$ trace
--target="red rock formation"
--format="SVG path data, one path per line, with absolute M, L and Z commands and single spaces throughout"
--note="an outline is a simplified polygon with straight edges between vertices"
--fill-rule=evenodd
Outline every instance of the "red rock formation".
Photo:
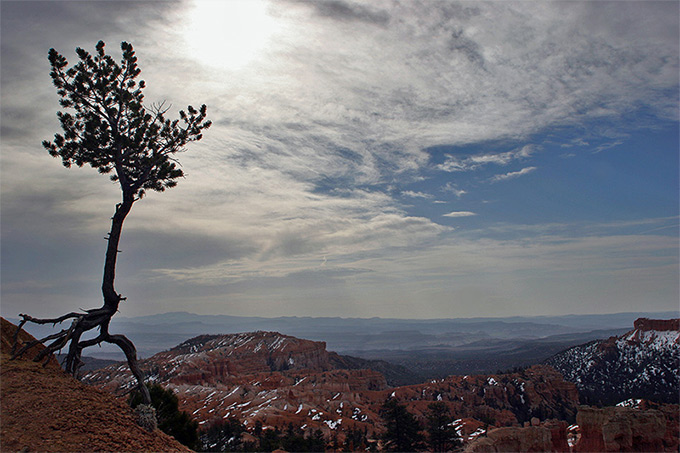
M 548 428 L 531 426 L 523 428 L 515 427 L 508 427 L 495 429 L 488 432 L 486 437 L 480 438 L 470 443 L 465 450 L 466 453 L 493 452 L 547 452 L 556 451 L 552 449 L 551 431 Z
M 532 426 L 499 428 L 489 431 L 485 437 L 481 437 L 468 444 L 465 452 L 546 452 L 567 453 L 571 451 L 567 440 L 567 425 L 565 421 L 551 420 L 541 424 L 532 419 Z
M 663 320 L 644 318 L 638 318 L 634 323 L 634 329 L 645 331 L 655 330 L 658 331 L 680 330 L 680 318 L 671 319 Z
M 613 407 L 597 408 L 582 406 L 578 410 L 577 423 L 580 428 L 581 436 L 573 451 L 578 452 L 589 452 L 596 451 L 607 452 L 640 451 L 658 452 L 665 451 L 677 451 L 678 445 L 678 433 L 668 438 L 669 419 L 662 411 L 653 409 L 647 410 L 641 410 L 623 407 Z
M 620 336 L 613 336 L 606 340 L 592 342 L 571 348 L 550 358 L 546 363 L 552 365 L 563 374 L 566 380 L 577 384 L 582 402 L 598 405 L 615 405 L 624 400 L 645 398 L 660 402 L 678 404 L 680 383 L 680 319 L 654 320 L 642 318 L 634 322 L 636 328 Z
M 309 428 L 320 428 L 326 433 L 351 427 L 366 429 L 371 433 L 383 429 L 379 411 L 385 400 L 393 395 L 423 420 L 429 404 L 435 401 L 444 401 L 455 418 L 476 419 L 495 426 L 511 426 L 535 416 L 549 418 L 574 417 L 579 398 L 575 386 L 566 382 L 551 367 L 537 366 L 518 373 L 495 376 L 454 376 L 417 385 L 388 389 L 385 379 L 380 373 L 370 370 L 333 369 L 324 343 L 304 340 L 269 332 L 256 332 L 248 334 L 197 337 L 141 362 L 151 381 L 160 383 L 176 392 L 182 409 L 191 413 L 202 424 L 226 417 L 236 417 L 251 426 L 259 419 L 266 426 L 286 427 L 288 423 Z M 85 380 L 114 392 L 135 385 L 125 366 L 113 366 L 90 373 Z
M 550 430 L 552 447 L 551 451 L 556 452 L 570 452 L 571 450 L 568 443 L 567 432 L 568 426 L 566 422 L 561 420 L 548 420 L 542 426 Z
M 369 406 L 375 399 L 371 394 L 388 388 L 384 376 L 372 370 L 355 370 L 333 369 L 325 343 L 304 340 L 271 332 L 250 333 L 219 336 L 206 335 L 194 338 L 141 362 L 151 381 L 161 383 L 177 393 L 181 409 L 189 412 L 203 424 L 223 417 L 236 417 L 249 425 L 260 419 L 266 426 L 286 427 L 290 421 L 295 425 L 320 428 L 329 434 L 332 429 L 359 425 L 363 428 L 371 426 L 379 416 Z M 125 366 L 113 366 L 87 375 L 84 380 L 114 392 L 121 392 L 132 385 L 131 377 Z
M 666 431 L 664 437 L 664 448 L 668 451 L 672 451 L 676 452 L 680 450 L 680 406 L 673 404 L 665 404 L 661 405 L 657 405 L 659 410 L 663 413 L 666 420 Z
M 564 381 L 561 375 L 551 368 L 544 366 L 535 366 L 521 372 L 502 375 L 452 376 L 422 384 L 401 387 L 384 392 L 385 398 L 391 394 L 407 404 L 415 414 L 421 416 L 426 412 L 428 404 L 434 401 L 443 401 L 457 417 L 468 417 L 486 421 L 492 425 L 499 426 L 517 425 L 537 415 L 546 418 L 574 419 L 578 405 L 578 393 L 574 384 Z

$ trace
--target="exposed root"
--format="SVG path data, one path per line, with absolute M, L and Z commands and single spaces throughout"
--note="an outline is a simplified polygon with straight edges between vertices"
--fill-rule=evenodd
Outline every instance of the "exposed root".
M 79 368 L 83 365 L 81 354 L 83 349 L 104 342 L 115 344 L 123 351 L 127 359 L 130 370 L 137 380 L 139 389 L 144 397 L 145 403 L 150 404 L 151 400 L 149 392 L 144 383 L 144 376 L 138 365 L 134 344 L 124 335 L 108 333 L 108 329 L 111 318 L 115 312 L 105 308 L 88 310 L 84 313 L 69 313 L 57 318 L 47 319 L 40 319 L 24 314 L 20 314 L 21 320 L 14 335 L 11 360 L 19 358 L 27 351 L 39 344 L 44 344 L 45 348 L 34 357 L 33 361 L 37 362 L 46 359 L 42 366 L 46 366 L 52 353 L 62 349 L 70 342 L 69 349 L 64 364 L 65 371 L 77 378 Z M 28 342 L 17 350 L 19 333 L 27 322 L 38 324 L 57 324 L 72 318 L 71 327 L 37 340 Z M 101 330 L 97 337 L 87 340 L 80 341 L 81 335 L 97 327 Z

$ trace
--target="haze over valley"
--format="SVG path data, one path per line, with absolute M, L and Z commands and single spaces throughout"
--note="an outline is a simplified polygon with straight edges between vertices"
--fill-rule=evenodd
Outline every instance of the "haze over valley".
M 549 317 L 473 318 L 419 320 L 407 319 L 282 317 L 278 318 L 215 316 L 198 315 L 184 312 L 176 312 L 133 318 L 115 318 L 111 326 L 134 341 L 141 357 L 145 358 L 173 347 L 189 338 L 205 334 L 217 335 L 258 331 L 271 331 L 315 341 L 324 341 L 329 351 L 360 358 L 385 361 L 404 367 L 410 371 L 409 383 L 456 374 L 488 373 L 539 363 L 564 349 L 598 339 L 604 339 L 627 332 L 635 319 L 643 317 L 656 318 L 670 318 L 679 316 L 677 312 L 655 313 L 624 313 L 605 315 L 580 315 Z M 124 355 L 113 346 L 105 345 L 89 350 L 87 354 L 95 358 L 110 360 L 124 360 Z M 49 329 L 39 326 L 30 326 L 26 329 L 37 336 L 48 333 Z

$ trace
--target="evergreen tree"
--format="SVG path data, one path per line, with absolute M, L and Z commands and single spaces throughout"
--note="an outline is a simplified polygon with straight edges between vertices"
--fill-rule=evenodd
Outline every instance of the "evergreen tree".
M 433 452 L 443 452 L 450 451 L 460 445 L 460 440 L 455 428 L 451 426 L 452 418 L 448 407 L 444 402 L 438 401 L 428 405 L 428 412 L 426 413 L 427 425 L 428 444 Z
M 98 41 L 94 55 L 81 48 L 76 49 L 79 61 L 68 69 L 68 60 L 54 49 L 49 50 L 50 75 L 60 98 L 59 103 L 65 110 L 57 113 L 64 134 L 54 134 L 53 141 L 43 141 L 43 145 L 51 156 L 60 158 L 65 167 L 89 165 L 119 184 L 122 194 L 121 202 L 116 205 L 107 241 L 102 284 L 103 304 L 101 308 L 69 313 L 53 319 L 40 319 L 21 313 L 20 330 L 25 323 L 56 324 L 71 319 L 71 327 L 26 345 L 18 351 L 13 351 L 13 357 L 17 357 L 36 344 L 51 341 L 33 360 L 38 361 L 69 345 L 65 361 L 65 370 L 75 376 L 82 363 L 80 359 L 82 349 L 105 342 L 116 344 L 125 354 L 131 371 L 138 381 L 138 388 L 148 405 L 150 398 L 137 362 L 135 346 L 126 336 L 109 333 L 110 320 L 118 310 L 120 302 L 127 299 L 115 291 L 114 285 L 118 248 L 124 222 L 134 203 L 142 198 L 148 190 L 161 192 L 176 185 L 183 172 L 174 156 L 189 143 L 202 139 L 202 130 L 212 125 L 206 118 L 206 105 L 197 110 L 190 106 L 184 111 L 179 112 L 180 119 L 172 121 L 164 117 L 168 110 L 161 104 L 148 108 L 143 105 L 145 81 L 136 81 L 141 72 L 132 44 L 121 43 L 122 59 L 119 64 L 105 52 L 105 42 Z M 99 328 L 99 334 L 93 338 L 81 341 L 83 333 Z
M 308 451 L 313 452 L 324 452 L 326 449 L 326 442 L 323 433 L 320 429 L 315 429 L 307 439 Z
M 275 426 L 275 429 L 263 429 L 259 438 L 259 447 L 258 451 L 267 452 L 271 452 L 280 448 L 281 444 L 281 432 L 279 428 Z
M 253 433 L 258 439 L 258 444 L 255 451 L 270 452 L 279 449 L 294 452 L 323 452 L 326 448 L 326 443 L 322 431 L 318 429 L 312 432 L 308 436 L 300 427 L 296 427 L 291 423 L 289 423 L 285 432 L 282 432 L 277 426 L 273 429 L 262 429 L 261 422 L 258 420 L 260 424 L 260 429 L 255 429 Z M 244 445 L 244 450 L 247 450 L 247 445 Z
M 366 431 L 358 428 L 351 427 L 345 431 L 345 440 L 343 444 L 343 451 L 347 452 L 362 451 L 366 450 L 367 444 L 366 435 Z
M 413 414 L 407 411 L 406 406 L 401 404 L 394 398 L 389 398 L 383 405 L 381 409 L 380 414 L 386 426 L 386 431 L 383 435 L 382 438 L 388 451 L 409 452 L 416 451 L 422 447 L 423 436 L 420 432 L 420 424 Z
M 217 423 L 213 423 L 208 429 L 200 434 L 201 451 L 210 452 L 218 451 L 219 452 L 234 452 L 245 451 L 246 449 L 242 442 L 241 437 L 246 428 L 234 417 L 230 417 L 229 419 L 221 420 Z

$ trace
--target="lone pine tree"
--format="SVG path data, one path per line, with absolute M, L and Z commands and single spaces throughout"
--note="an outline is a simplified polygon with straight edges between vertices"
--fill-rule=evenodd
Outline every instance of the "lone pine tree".
M 202 131 L 212 125 L 206 118 L 206 105 L 197 110 L 191 106 L 179 113 L 180 118 L 172 121 L 164 117 L 168 110 L 163 103 L 148 108 L 143 105 L 145 81 L 136 79 L 140 74 L 133 46 L 125 42 L 121 43 L 122 57 L 119 65 L 111 56 L 106 54 L 104 41 L 98 41 L 94 56 L 80 47 L 76 49 L 79 61 L 69 69 L 67 59 L 53 49 L 49 50 L 50 75 L 60 97 L 59 103 L 66 111 L 57 113 L 64 134 L 55 134 L 53 141 L 42 141 L 51 156 L 61 158 L 64 167 L 89 165 L 119 184 L 122 192 L 122 201 L 116 205 L 107 242 L 102 285 L 103 307 L 65 314 L 57 318 L 41 319 L 22 314 L 15 338 L 13 358 L 21 356 L 26 350 L 42 342 L 46 346 L 33 360 L 38 361 L 48 358 L 51 353 L 68 346 L 65 362 L 65 370 L 75 376 L 81 364 L 81 352 L 85 348 L 105 342 L 119 346 L 126 356 L 130 368 L 146 403 L 151 402 L 148 390 L 143 382 L 143 375 L 137 364 L 136 350 L 132 342 L 123 335 L 109 333 L 109 323 L 124 297 L 116 292 L 114 285 L 118 248 L 124 222 L 134 203 L 142 198 L 148 190 L 161 192 L 176 185 L 183 172 L 174 156 L 188 144 L 202 139 Z M 18 331 L 28 322 L 39 324 L 56 324 L 71 319 L 70 326 L 56 333 L 17 348 Z M 99 333 L 95 338 L 80 340 L 83 333 L 99 328 Z

